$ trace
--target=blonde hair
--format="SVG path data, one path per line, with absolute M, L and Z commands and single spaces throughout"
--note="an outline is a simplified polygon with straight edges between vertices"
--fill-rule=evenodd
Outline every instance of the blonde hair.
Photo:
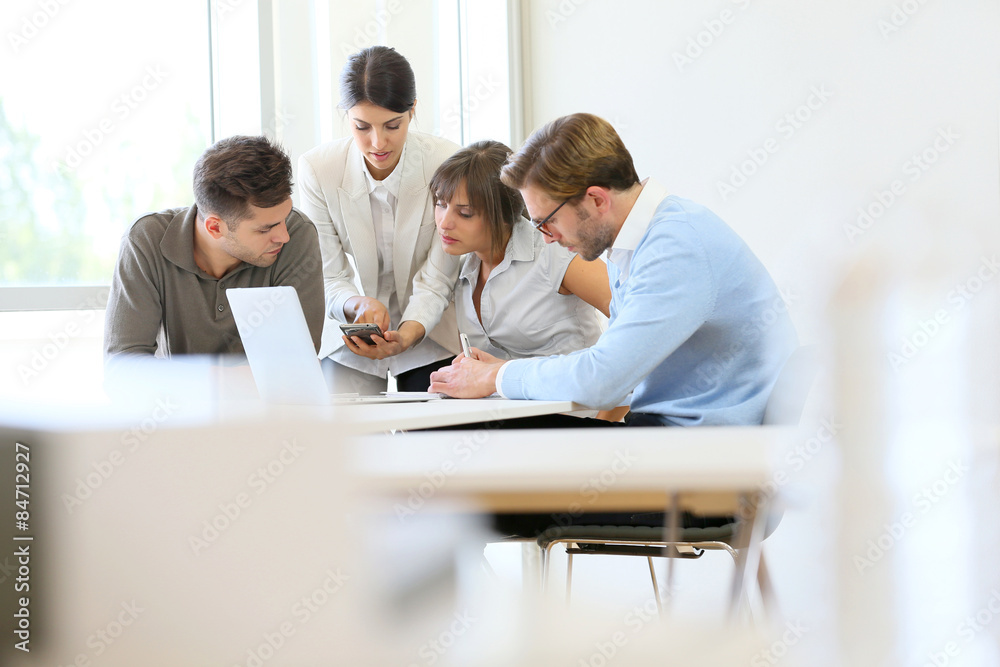
M 501 172 L 501 181 L 510 187 L 520 190 L 529 185 L 538 187 L 554 200 L 569 200 L 583 195 L 588 187 L 596 185 L 619 191 L 627 190 L 639 181 L 631 156 L 621 139 L 610 123 L 594 114 L 578 113 L 556 119 L 533 133 L 516 153 L 509 157 Z

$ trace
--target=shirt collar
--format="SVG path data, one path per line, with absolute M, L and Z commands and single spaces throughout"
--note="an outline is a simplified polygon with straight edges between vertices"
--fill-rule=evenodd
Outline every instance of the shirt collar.
M 204 271 L 196 264 L 194 257 L 195 229 L 197 222 L 197 206 L 193 205 L 187 209 L 177 210 L 175 215 L 169 223 L 160 242 L 159 247 L 163 257 L 180 268 L 206 279 L 217 280 Z M 242 262 L 222 277 L 227 278 L 251 266 L 246 262 Z
M 511 237 L 508 241 L 503 259 L 493 271 L 500 273 L 507 269 L 513 261 L 535 261 L 535 235 L 540 233 L 535 231 L 533 225 L 524 218 L 519 218 L 514 224 Z M 473 253 L 468 253 L 468 260 L 464 262 L 459 276 L 471 282 L 478 274 L 481 263 L 478 257 Z
M 381 181 L 376 180 L 371 174 L 366 165 L 363 171 L 368 189 L 368 193 L 371 194 L 380 186 L 385 187 L 392 196 L 398 199 L 402 176 L 404 162 L 406 155 L 406 145 L 404 144 L 403 150 L 400 156 L 400 161 L 389 175 Z
M 642 181 L 642 189 L 613 243 L 609 257 L 613 257 L 616 251 L 634 251 L 645 233 L 659 205 L 669 194 L 665 187 L 650 177 Z
M 507 244 L 504 261 L 500 265 L 509 264 L 514 261 L 533 261 L 535 257 L 534 247 L 536 234 L 540 235 L 540 232 L 536 232 L 532 224 L 521 216 L 513 226 L 512 235 Z
M 186 209 L 178 210 L 167 226 L 159 245 L 163 257 L 184 270 L 201 275 L 203 273 L 194 261 L 194 239 L 197 214 L 197 206 L 193 205 Z

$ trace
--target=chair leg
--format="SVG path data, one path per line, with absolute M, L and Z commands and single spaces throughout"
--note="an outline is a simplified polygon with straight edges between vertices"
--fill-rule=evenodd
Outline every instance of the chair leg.
M 484 551 L 481 555 L 481 559 L 480 566 L 482 570 L 491 580 L 495 581 L 499 581 L 499 577 L 496 573 L 494 569 L 487 558 L 484 549 Z
M 567 553 L 567 567 L 566 590 L 566 604 L 569 605 L 571 596 L 572 575 L 573 557 L 572 553 Z
M 552 556 L 551 552 L 552 544 L 548 544 L 542 551 L 542 576 L 540 590 L 544 594 L 547 590 L 549 580 Z
M 648 564 L 654 592 L 654 596 L 658 611 L 658 615 L 662 617 L 663 611 L 663 607 L 656 577 L 653 558 L 651 557 L 647 557 Z
M 525 590 L 537 591 L 542 590 L 542 581 L 544 576 L 545 558 L 545 551 L 533 541 L 526 541 L 521 543 L 521 555 L 522 577 L 523 585 Z
M 757 578 L 763 610 L 766 618 L 774 618 L 780 614 L 777 605 L 775 594 L 772 586 L 770 576 L 766 564 L 764 555 L 762 550 L 759 562 L 757 574 Z
M 765 622 L 780 614 L 765 559 L 763 545 L 759 545 L 756 572 L 756 579 L 760 596 L 760 615 Z M 757 617 L 752 606 L 749 587 L 745 588 L 741 597 L 742 602 L 746 607 L 753 624 L 757 624 Z M 743 554 L 739 553 L 731 547 L 724 546 L 733 558 L 735 567 L 739 568 L 744 559 Z
M 730 617 L 734 618 L 737 612 L 742 598 L 747 597 L 746 588 L 746 574 L 751 573 L 756 574 L 758 569 L 766 521 L 766 509 L 763 499 L 758 495 L 754 495 L 745 506 L 749 507 L 749 514 L 739 528 L 738 540 L 747 546 L 739 550 L 739 557 L 732 583 L 730 602 Z M 742 500 L 748 497 L 744 495 L 741 499 L 741 506 L 744 506 Z
M 664 528 L 665 540 L 668 544 L 675 544 L 680 541 L 681 521 L 681 517 L 679 505 L 679 494 L 673 493 L 670 498 L 670 502 L 667 511 L 667 524 Z M 666 588 L 668 596 L 668 601 L 671 600 L 672 592 L 674 589 L 674 558 L 667 557 L 666 570 L 667 581 L 666 582 Z

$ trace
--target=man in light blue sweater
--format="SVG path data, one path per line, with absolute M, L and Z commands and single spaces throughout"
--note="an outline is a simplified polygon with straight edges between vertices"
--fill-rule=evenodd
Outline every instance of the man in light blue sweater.
M 609 327 L 593 347 L 566 355 L 503 362 L 477 350 L 432 375 L 430 390 L 466 399 L 498 393 L 509 398 L 571 400 L 596 409 L 619 406 L 632 392 L 628 425 L 758 425 L 777 376 L 796 345 L 796 334 L 774 281 L 746 244 L 720 219 L 702 205 L 671 195 L 653 179 L 639 180 L 630 155 L 609 122 L 588 114 L 576 114 L 555 120 L 533 134 L 503 168 L 502 182 L 520 191 L 532 220 L 547 242 L 558 242 L 590 262 L 606 251 L 612 297 Z

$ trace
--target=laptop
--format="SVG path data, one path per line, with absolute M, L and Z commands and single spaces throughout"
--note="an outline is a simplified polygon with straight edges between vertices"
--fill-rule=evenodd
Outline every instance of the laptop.
M 294 287 L 290 286 L 227 289 L 226 293 L 260 397 L 266 402 L 284 404 L 327 405 L 333 403 L 378 403 L 423 402 L 443 398 L 440 394 L 421 392 L 387 393 L 377 395 L 331 394 L 323 373 L 301 305 Z

